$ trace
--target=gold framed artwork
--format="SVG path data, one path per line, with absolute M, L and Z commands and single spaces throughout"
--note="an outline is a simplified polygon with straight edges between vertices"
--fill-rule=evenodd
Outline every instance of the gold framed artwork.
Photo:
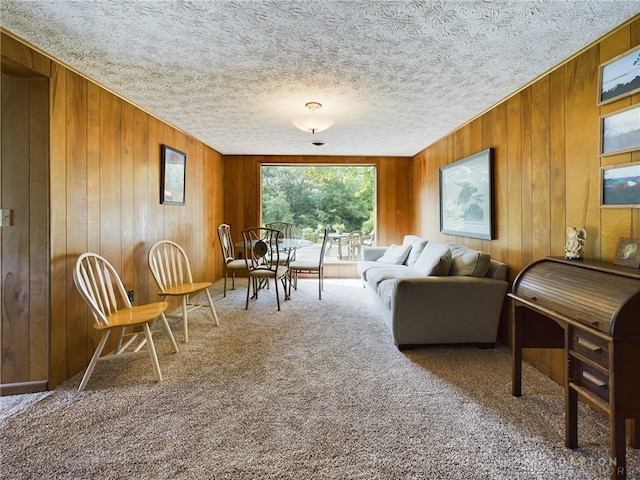
M 620 238 L 617 249 L 615 259 L 614 257 L 613 263 L 617 265 L 626 266 L 636 268 L 640 267 L 640 238 Z
M 600 65 L 599 73 L 598 105 L 608 103 L 640 91 L 640 45 Z
M 640 162 L 633 162 L 620 165 L 601 167 L 601 184 L 600 189 L 601 203 L 601 207 L 640 208 Z
M 631 151 L 640 150 L 640 103 L 608 114 L 601 117 L 600 148 L 600 156 L 612 155 Z

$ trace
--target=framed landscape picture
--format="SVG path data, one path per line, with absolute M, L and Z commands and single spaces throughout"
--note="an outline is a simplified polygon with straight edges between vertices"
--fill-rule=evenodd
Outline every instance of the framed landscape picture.
M 186 154 L 170 147 L 166 145 L 162 145 L 161 150 L 161 171 L 160 204 L 177 205 L 185 205 L 185 200 L 186 157 Z
M 599 72 L 598 105 L 608 103 L 624 96 L 630 95 L 636 92 L 640 91 L 640 45 L 601 65 Z
M 493 239 L 493 149 L 490 148 L 440 168 L 440 229 L 442 233 L 486 239 Z
M 634 162 L 625 164 L 601 168 L 601 207 L 631 207 L 640 208 L 640 162 Z
M 636 150 L 640 150 L 640 105 L 634 105 L 634 106 L 617 111 L 601 117 L 601 131 L 600 154 L 601 156 L 617 154 Z

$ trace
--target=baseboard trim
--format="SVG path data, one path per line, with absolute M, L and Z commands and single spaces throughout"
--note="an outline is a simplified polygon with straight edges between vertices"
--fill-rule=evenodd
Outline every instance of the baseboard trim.
M 41 392 L 48 390 L 48 380 L 39 380 L 41 381 L 21 382 L 0 384 L 0 396 L 5 396 L 21 394 Z

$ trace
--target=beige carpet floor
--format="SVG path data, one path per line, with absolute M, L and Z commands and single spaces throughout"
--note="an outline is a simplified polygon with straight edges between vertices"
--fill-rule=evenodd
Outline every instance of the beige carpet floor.
M 221 325 L 215 328 L 205 309 L 191 314 L 190 342 L 184 345 L 178 320 L 171 320 L 181 351 L 174 355 L 161 333 L 156 336 L 164 382 L 155 383 L 147 356 L 99 364 L 84 393 L 76 392 L 81 373 L 51 392 L 0 398 L 0 474 L 3 479 L 506 479 L 609 479 L 608 424 L 603 417 L 582 404 L 579 417 L 579 450 L 564 448 L 563 393 L 560 387 L 533 368 L 525 364 L 522 398 L 510 396 L 510 351 L 504 347 L 484 351 L 473 346 L 439 346 L 399 352 L 359 280 L 326 280 L 323 300 L 318 301 L 316 280 L 302 280 L 298 291 L 276 312 L 273 286 L 244 312 L 245 282 L 222 299 L 222 282 L 215 283 L 213 295 Z M 629 479 L 640 477 L 640 452 L 628 448 Z

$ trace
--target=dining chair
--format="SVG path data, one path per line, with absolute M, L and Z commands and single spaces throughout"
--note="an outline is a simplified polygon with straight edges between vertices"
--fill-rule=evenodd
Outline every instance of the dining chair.
M 348 258 L 351 260 L 358 259 L 360 258 L 363 241 L 363 236 L 361 231 L 353 231 L 349 233 L 346 239 L 346 243 L 348 251 Z
M 98 361 L 104 361 L 128 356 L 144 352 L 143 347 L 148 351 L 156 380 L 163 381 L 152 335 L 152 325 L 159 319 L 163 328 L 171 343 L 174 352 L 178 352 L 178 348 L 164 313 L 170 304 L 165 301 L 136 306 L 132 306 L 122 282 L 114 267 L 103 256 L 89 252 L 83 254 L 77 259 L 73 273 L 74 283 L 81 296 L 87 304 L 95 320 L 93 328 L 101 333 L 101 337 L 78 388 L 78 392 L 84 390 Z M 114 350 L 107 355 L 101 356 L 111 332 L 118 331 Z M 130 327 L 137 327 L 137 331 L 126 330 Z M 140 342 L 136 342 L 141 335 L 145 335 Z
M 283 233 L 279 230 L 263 227 L 256 227 L 242 231 L 245 253 L 244 255 L 249 277 L 247 288 L 245 311 L 248 309 L 250 292 L 252 285 L 254 292 L 253 298 L 257 299 L 259 290 L 268 284 L 269 279 L 274 279 L 277 308 L 280 312 L 279 284 L 282 283 L 286 300 L 288 299 L 287 282 L 288 263 L 281 263 L 281 254 L 290 259 L 290 249 L 285 241 Z
M 317 274 L 319 282 L 319 299 L 321 299 L 323 288 L 323 268 L 326 255 L 328 251 L 327 249 L 329 234 L 329 230 L 325 228 L 324 230 L 323 239 L 320 250 L 318 259 L 313 259 L 297 260 L 289 263 L 289 298 L 292 284 L 297 291 L 298 273 L 304 273 Z
M 274 222 L 266 223 L 264 227 L 275 229 L 281 231 L 283 234 L 284 239 L 294 239 L 294 232 L 295 224 L 291 222 L 281 221 Z M 286 257 L 283 255 L 281 255 L 281 263 L 285 264 L 291 261 L 295 260 L 296 253 L 295 249 L 289 252 L 290 257 Z M 287 253 L 282 251 L 281 251 L 281 253 Z
M 235 290 L 235 277 L 237 271 L 247 271 L 247 265 L 244 259 L 235 259 L 235 254 L 234 247 L 230 231 L 230 226 L 227 224 L 221 224 L 218 228 L 218 235 L 222 251 L 224 274 L 224 282 L 223 297 L 226 297 L 228 272 L 230 271 L 232 275 L 232 290 Z
M 160 290 L 158 294 L 163 297 L 163 301 L 170 297 L 180 297 L 182 304 L 182 316 L 184 339 L 185 343 L 188 342 L 188 312 L 206 305 L 197 303 L 189 303 L 189 296 L 202 292 L 206 294 L 208 302 L 215 324 L 219 326 L 219 321 L 214 307 L 209 289 L 213 282 L 204 282 L 194 283 L 188 257 L 183 248 L 175 242 L 167 240 L 162 240 L 155 243 L 148 252 L 148 263 L 152 274 Z

